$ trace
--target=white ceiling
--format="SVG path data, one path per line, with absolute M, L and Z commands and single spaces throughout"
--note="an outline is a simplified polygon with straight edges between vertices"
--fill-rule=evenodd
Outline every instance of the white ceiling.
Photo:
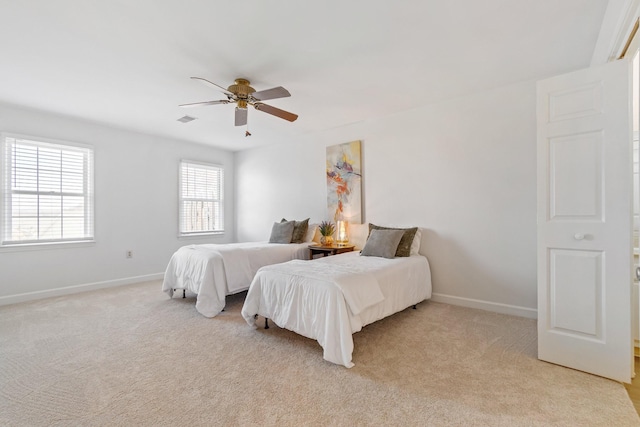
M 550 76 L 589 66 L 607 4 L 607 0 L 370 0 L 366 1 L 236 0 L 0 0 L 0 102 L 45 110 L 146 133 L 221 147 L 234 151 L 292 139 L 300 135 L 380 117 L 472 92 L 512 83 Z M 291 123 L 255 110 L 249 110 L 249 139 L 244 137 L 245 128 L 233 126 L 234 108 L 232 104 L 183 109 L 178 104 L 225 98 L 220 93 L 188 78 L 199 76 L 226 87 L 237 77 L 246 77 L 257 91 L 281 85 L 289 90 L 293 96 L 266 102 L 276 107 L 299 114 L 298 121 Z M 186 113 L 199 119 L 187 124 L 176 121 Z

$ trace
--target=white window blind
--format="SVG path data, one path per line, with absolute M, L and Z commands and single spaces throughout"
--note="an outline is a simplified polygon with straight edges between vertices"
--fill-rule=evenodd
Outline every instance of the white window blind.
M 93 240 L 94 235 L 93 212 L 93 150 L 89 148 L 4 135 L 2 139 L 1 184 L 2 196 L 0 200 L 1 206 L 0 245 L 34 244 Z
M 224 232 L 223 209 L 223 186 L 224 169 L 220 166 L 183 161 L 180 164 L 180 176 L 179 225 L 180 235 L 190 235 L 220 233 Z

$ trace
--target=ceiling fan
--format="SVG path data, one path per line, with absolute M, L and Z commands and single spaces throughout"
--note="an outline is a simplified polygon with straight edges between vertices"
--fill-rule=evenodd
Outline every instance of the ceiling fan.
M 221 86 L 203 78 L 197 77 L 191 77 L 191 79 L 199 81 L 204 84 L 217 90 L 221 90 L 227 99 L 184 104 L 179 107 L 193 107 L 233 103 L 237 104 L 235 111 L 235 126 L 242 126 L 247 124 L 248 105 L 253 106 L 256 110 L 261 111 L 292 122 L 298 118 L 298 115 L 274 107 L 263 103 L 262 101 L 272 99 L 287 97 L 291 96 L 289 92 L 284 88 L 280 86 L 261 91 L 257 91 L 251 86 L 249 80 L 242 78 L 235 79 L 235 83 L 227 88 Z

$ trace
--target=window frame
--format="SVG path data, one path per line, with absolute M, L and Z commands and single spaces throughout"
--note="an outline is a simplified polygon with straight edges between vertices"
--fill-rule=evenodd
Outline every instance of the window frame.
M 179 163 L 178 170 L 179 179 L 178 182 L 178 238 L 184 238 L 201 236 L 222 235 L 225 233 L 224 196 L 224 166 L 219 164 L 191 160 L 185 159 L 181 159 Z M 219 199 L 208 199 L 202 198 L 193 200 L 208 200 L 219 204 L 219 215 L 220 229 L 215 230 L 193 231 L 186 231 L 182 229 L 185 222 L 184 217 L 185 213 L 183 207 L 183 203 L 186 199 L 183 195 L 183 166 L 187 165 L 193 167 L 217 171 L 218 175 L 218 187 Z
M 67 247 L 72 246 L 84 246 L 95 243 L 95 150 L 91 145 L 36 136 L 1 132 L 0 138 L 0 249 L 36 249 L 54 247 L 60 245 Z M 12 195 L 18 193 L 22 194 L 51 195 L 51 191 L 15 190 L 11 188 L 12 181 L 10 176 L 13 171 L 13 157 L 9 153 L 9 146 L 21 141 L 34 146 L 73 152 L 81 152 L 83 156 L 83 164 L 82 193 L 67 194 L 62 191 L 53 193 L 60 196 L 81 195 L 84 199 L 84 211 L 83 215 L 84 237 L 54 238 L 43 238 L 16 240 L 9 240 L 12 218 Z M 64 214 L 61 210 L 60 219 L 64 218 Z M 39 211 L 36 218 L 41 219 Z

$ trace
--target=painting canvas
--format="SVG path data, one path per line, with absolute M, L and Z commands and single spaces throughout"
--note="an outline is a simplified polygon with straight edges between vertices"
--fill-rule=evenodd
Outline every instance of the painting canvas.
M 326 168 L 328 211 L 329 219 L 333 221 L 343 220 L 353 223 L 362 223 L 361 174 L 361 140 L 342 144 L 327 147 L 326 154 Z

